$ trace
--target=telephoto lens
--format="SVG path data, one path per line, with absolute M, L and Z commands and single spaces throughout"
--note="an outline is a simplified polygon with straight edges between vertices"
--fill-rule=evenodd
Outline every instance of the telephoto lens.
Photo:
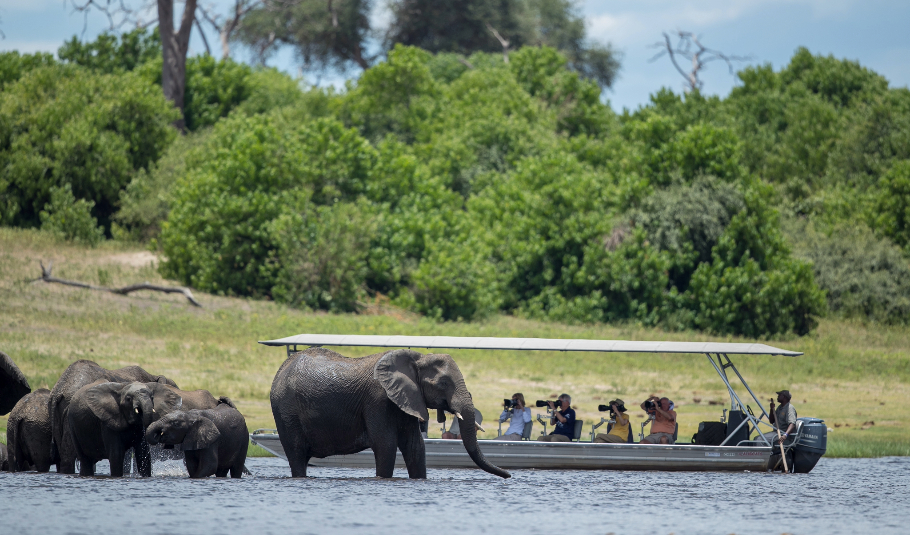
M 598 411 L 603 412 L 611 411 L 611 407 L 607 405 L 599 405 L 598 407 Z
M 652 401 L 648 400 L 650 401 L 645 401 L 645 409 L 649 411 L 654 410 L 658 407 L 657 406 L 656 402 Z
M 517 401 L 510 399 L 504 399 L 504 401 L 503 405 L 506 410 L 513 408 L 517 406 Z
M 536 407 L 548 407 L 548 401 L 542 400 L 537 400 L 536 403 Z M 554 402 L 554 406 L 556 404 L 555 400 Z

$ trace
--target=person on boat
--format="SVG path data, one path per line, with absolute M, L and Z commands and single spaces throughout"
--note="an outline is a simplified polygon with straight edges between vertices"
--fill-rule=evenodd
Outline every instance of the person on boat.
M 545 436 L 538 437 L 537 441 L 552 442 L 570 442 L 574 437 L 576 415 L 575 410 L 571 408 L 571 397 L 564 393 L 558 397 L 559 409 L 555 406 L 553 401 L 547 401 L 553 416 L 550 423 L 555 423 L 555 428 L 553 432 Z
M 624 406 L 624 401 L 620 399 L 615 399 L 609 403 L 611 410 L 611 415 L 614 421 L 611 428 L 608 433 L 598 433 L 594 439 L 594 443 L 626 443 L 630 432 L 630 421 Z
M 673 403 L 666 397 L 660 398 L 652 395 L 639 406 L 654 418 L 651 425 L 651 433 L 642 439 L 640 443 L 657 444 L 672 444 L 676 441 L 673 437 L 676 429 L 676 413 L 673 409 Z M 652 402 L 653 406 L 647 407 L 648 402 Z
M 769 421 L 780 431 L 781 437 L 784 441 L 795 429 L 797 421 L 797 414 L 795 409 L 790 402 L 792 397 L 788 390 L 777 391 L 777 397 L 778 401 L 781 405 L 775 409 L 775 405 L 773 399 L 770 403 Z M 777 431 L 765 434 L 767 438 L 777 439 Z
M 444 432 L 441 437 L 443 439 L 461 439 L 459 419 L 455 417 L 449 430 Z M 481 412 L 475 408 L 475 426 L 481 431 L 485 431 L 481 425 L 483 418 Z
M 504 410 L 500 416 L 499 421 L 502 422 L 511 419 L 509 427 L 506 433 L 493 440 L 516 441 L 520 441 L 522 437 L 525 425 L 532 421 L 531 409 L 526 406 L 525 398 L 522 393 L 515 393 L 512 397 L 514 406 Z

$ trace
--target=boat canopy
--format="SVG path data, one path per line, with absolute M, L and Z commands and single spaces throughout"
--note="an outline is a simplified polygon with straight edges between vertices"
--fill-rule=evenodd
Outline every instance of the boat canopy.
M 526 350 L 554 351 L 702 354 L 774 355 L 796 357 L 804 353 L 776 348 L 765 344 L 749 343 L 648 341 L 524 338 L 423 336 L 342 335 L 325 334 L 302 334 L 279 339 L 258 342 L 269 346 L 320 346 L 396 347 L 438 349 Z

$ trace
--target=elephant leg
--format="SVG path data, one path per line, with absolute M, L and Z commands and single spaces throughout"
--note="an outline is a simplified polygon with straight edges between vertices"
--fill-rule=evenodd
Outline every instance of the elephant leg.
M 152 464 L 150 446 L 144 439 L 138 445 L 134 446 L 134 454 L 136 458 L 136 464 L 140 476 L 147 477 L 151 477 L 152 471 Z
M 59 461 L 57 464 L 57 472 L 64 474 L 75 474 L 76 469 L 75 464 L 78 456 L 76 451 L 75 442 L 71 434 L 68 422 L 63 430 L 61 444 L 55 444 L 59 455 Z M 80 475 L 81 473 L 81 465 L 80 467 Z
M 242 462 L 238 464 L 230 467 L 230 474 L 231 478 L 241 478 L 244 470 L 244 465 Z
M 123 446 L 117 447 L 110 447 L 107 453 L 110 465 L 111 477 L 123 477 L 124 473 L 123 464 L 125 453 Z
M 401 452 L 408 471 L 409 478 L 414 479 L 426 479 L 427 475 L 426 468 L 426 463 L 425 444 L 419 428 L 418 423 L 415 418 L 409 416 L 405 416 L 406 419 L 399 428 L 398 443 L 398 447 Z
M 187 451 L 185 454 L 184 460 L 187 471 L 190 478 L 195 478 L 199 472 L 199 462 L 198 455 L 194 452 Z
M 226 469 L 220 470 L 216 470 L 215 475 L 218 478 L 226 478 L 229 470 L 227 467 Z
M 204 449 L 195 451 L 198 462 L 196 473 L 191 475 L 192 478 L 203 478 L 215 475 L 218 477 L 224 477 L 227 471 L 225 470 L 220 476 L 217 467 L 217 456 L 214 451 L 210 451 L 209 449 Z

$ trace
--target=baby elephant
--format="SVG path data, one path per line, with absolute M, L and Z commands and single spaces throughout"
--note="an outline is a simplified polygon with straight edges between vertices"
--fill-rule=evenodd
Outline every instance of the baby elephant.
M 249 441 L 248 432 L 245 421 L 240 412 L 227 403 L 222 403 L 213 409 L 178 411 L 168 414 L 149 426 L 145 436 L 149 444 L 161 444 L 180 447 L 185 454 L 185 464 L 191 478 L 202 478 L 210 476 L 225 477 L 230 470 L 231 478 L 240 478 L 243 472 Z

